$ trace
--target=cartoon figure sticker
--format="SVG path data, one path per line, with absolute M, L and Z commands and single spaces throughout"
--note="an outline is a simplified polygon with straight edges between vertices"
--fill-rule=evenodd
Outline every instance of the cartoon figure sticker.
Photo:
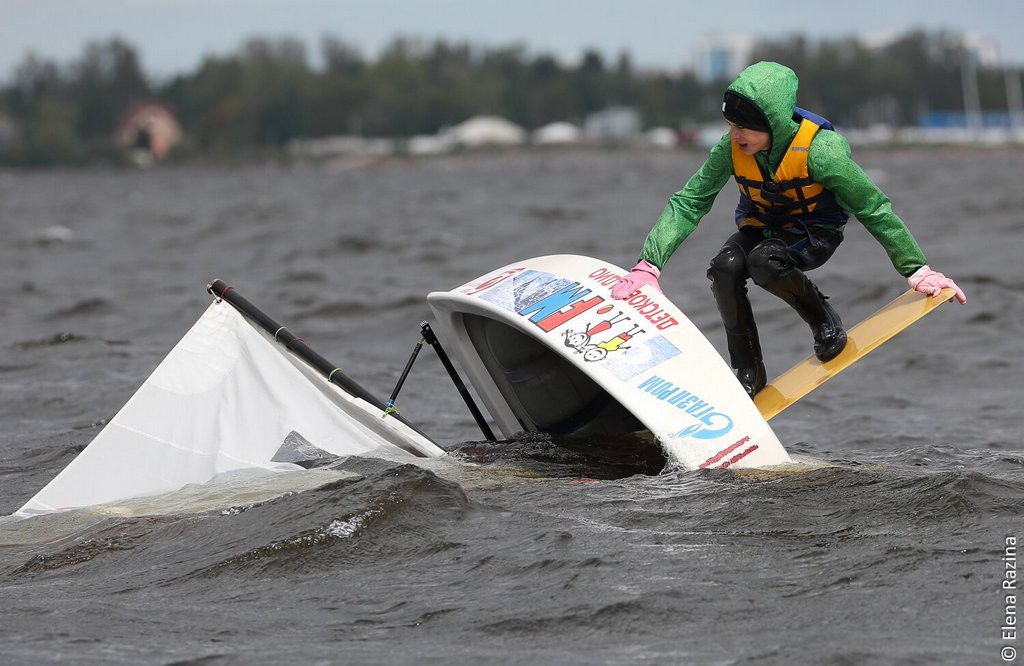
M 633 324 L 630 318 L 622 312 L 615 312 L 610 318 L 604 318 L 594 323 L 587 325 L 583 331 L 566 330 L 564 334 L 564 345 L 583 355 L 585 361 L 592 362 L 604 360 L 609 353 L 631 348 L 627 344 L 634 336 L 645 331 L 640 326 Z M 621 331 L 605 341 L 594 342 L 595 337 L 606 333 L 623 321 L 628 322 L 629 330 Z M 597 315 L 606 314 L 615 308 L 611 305 L 605 305 L 596 311 Z
M 545 333 L 550 333 L 563 326 L 573 326 L 561 334 L 563 345 L 581 355 L 584 361 L 601 364 L 620 380 L 627 380 L 679 354 L 679 350 L 662 336 L 649 334 L 649 329 L 663 327 L 667 320 L 661 317 L 657 326 L 639 325 L 627 311 L 579 282 L 531 269 L 506 276 L 492 282 L 490 290 L 479 297 L 521 316 Z

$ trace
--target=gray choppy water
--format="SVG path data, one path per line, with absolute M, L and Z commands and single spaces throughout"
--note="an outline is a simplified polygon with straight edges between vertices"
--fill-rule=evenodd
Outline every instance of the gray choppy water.
M 972 299 L 966 308 L 947 305 L 772 422 L 779 437 L 798 456 L 828 463 L 784 474 L 714 472 L 658 474 L 658 454 L 636 441 L 561 442 L 527 436 L 494 446 L 483 442 L 435 359 L 424 353 L 400 399 L 404 414 L 455 453 L 424 468 L 354 459 L 287 479 L 239 479 L 219 489 L 190 489 L 173 512 L 82 513 L 0 525 L 0 652 L 5 663 L 460 663 L 488 661 L 499 663 L 1000 663 L 1003 594 L 1005 537 L 1024 537 L 1024 446 L 1020 443 L 1024 299 L 1009 276 L 1023 248 L 1024 196 L 1019 187 L 1021 152 L 935 151 L 860 154 L 915 232 L 934 267 L 955 276 Z M 423 296 L 520 258 L 558 252 L 587 254 L 628 266 L 666 198 L 700 163 L 695 153 L 578 152 L 463 156 L 423 161 L 111 172 L 0 173 L 0 305 L 5 313 L 0 358 L 0 515 L 14 511 L 69 462 L 121 406 L 209 303 L 203 286 L 215 276 L 226 280 L 379 395 L 389 393 L 428 313 Z M 859 320 L 904 289 L 877 243 L 854 221 L 845 244 L 817 278 L 848 322 Z M 728 231 L 733 194 L 726 189 L 713 212 L 669 264 L 662 286 L 721 350 L 725 348 L 703 271 Z M 754 293 L 771 375 L 807 354 L 810 335 L 786 306 Z

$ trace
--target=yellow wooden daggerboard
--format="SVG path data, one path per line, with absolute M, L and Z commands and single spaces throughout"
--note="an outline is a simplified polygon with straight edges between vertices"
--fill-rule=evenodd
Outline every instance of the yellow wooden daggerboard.
M 848 342 L 842 353 L 833 360 L 823 363 L 812 355 L 797 364 L 771 382 L 755 396 L 754 402 L 765 420 L 769 420 L 831 378 L 951 298 L 955 292 L 947 287 L 940 296 L 929 297 L 921 293 L 909 290 L 878 311 L 848 330 Z

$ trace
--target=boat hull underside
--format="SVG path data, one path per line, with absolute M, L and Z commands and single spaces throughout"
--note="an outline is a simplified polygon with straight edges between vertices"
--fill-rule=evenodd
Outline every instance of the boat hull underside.
M 465 329 L 480 359 L 525 431 L 537 431 L 563 436 L 583 436 L 601 433 L 626 433 L 646 430 L 642 423 L 606 391 L 583 372 L 548 347 L 514 328 L 494 319 L 477 314 L 463 313 Z

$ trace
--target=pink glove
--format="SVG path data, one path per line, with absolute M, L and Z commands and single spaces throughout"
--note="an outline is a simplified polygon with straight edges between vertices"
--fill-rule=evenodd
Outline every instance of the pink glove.
M 612 298 L 618 300 L 626 299 L 643 286 L 651 285 L 660 293 L 662 292 L 658 280 L 660 273 L 659 269 L 645 260 L 640 260 L 626 277 L 620 279 L 618 283 L 612 288 L 611 293 Z
M 958 287 L 954 281 L 943 274 L 933 270 L 925 264 L 907 279 L 913 290 L 932 296 L 936 296 L 940 294 L 943 288 L 948 287 L 955 290 L 955 299 L 964 304 L 968 301 L 962 289 Z M 953 301 L 952 297 L 949 302 Z

